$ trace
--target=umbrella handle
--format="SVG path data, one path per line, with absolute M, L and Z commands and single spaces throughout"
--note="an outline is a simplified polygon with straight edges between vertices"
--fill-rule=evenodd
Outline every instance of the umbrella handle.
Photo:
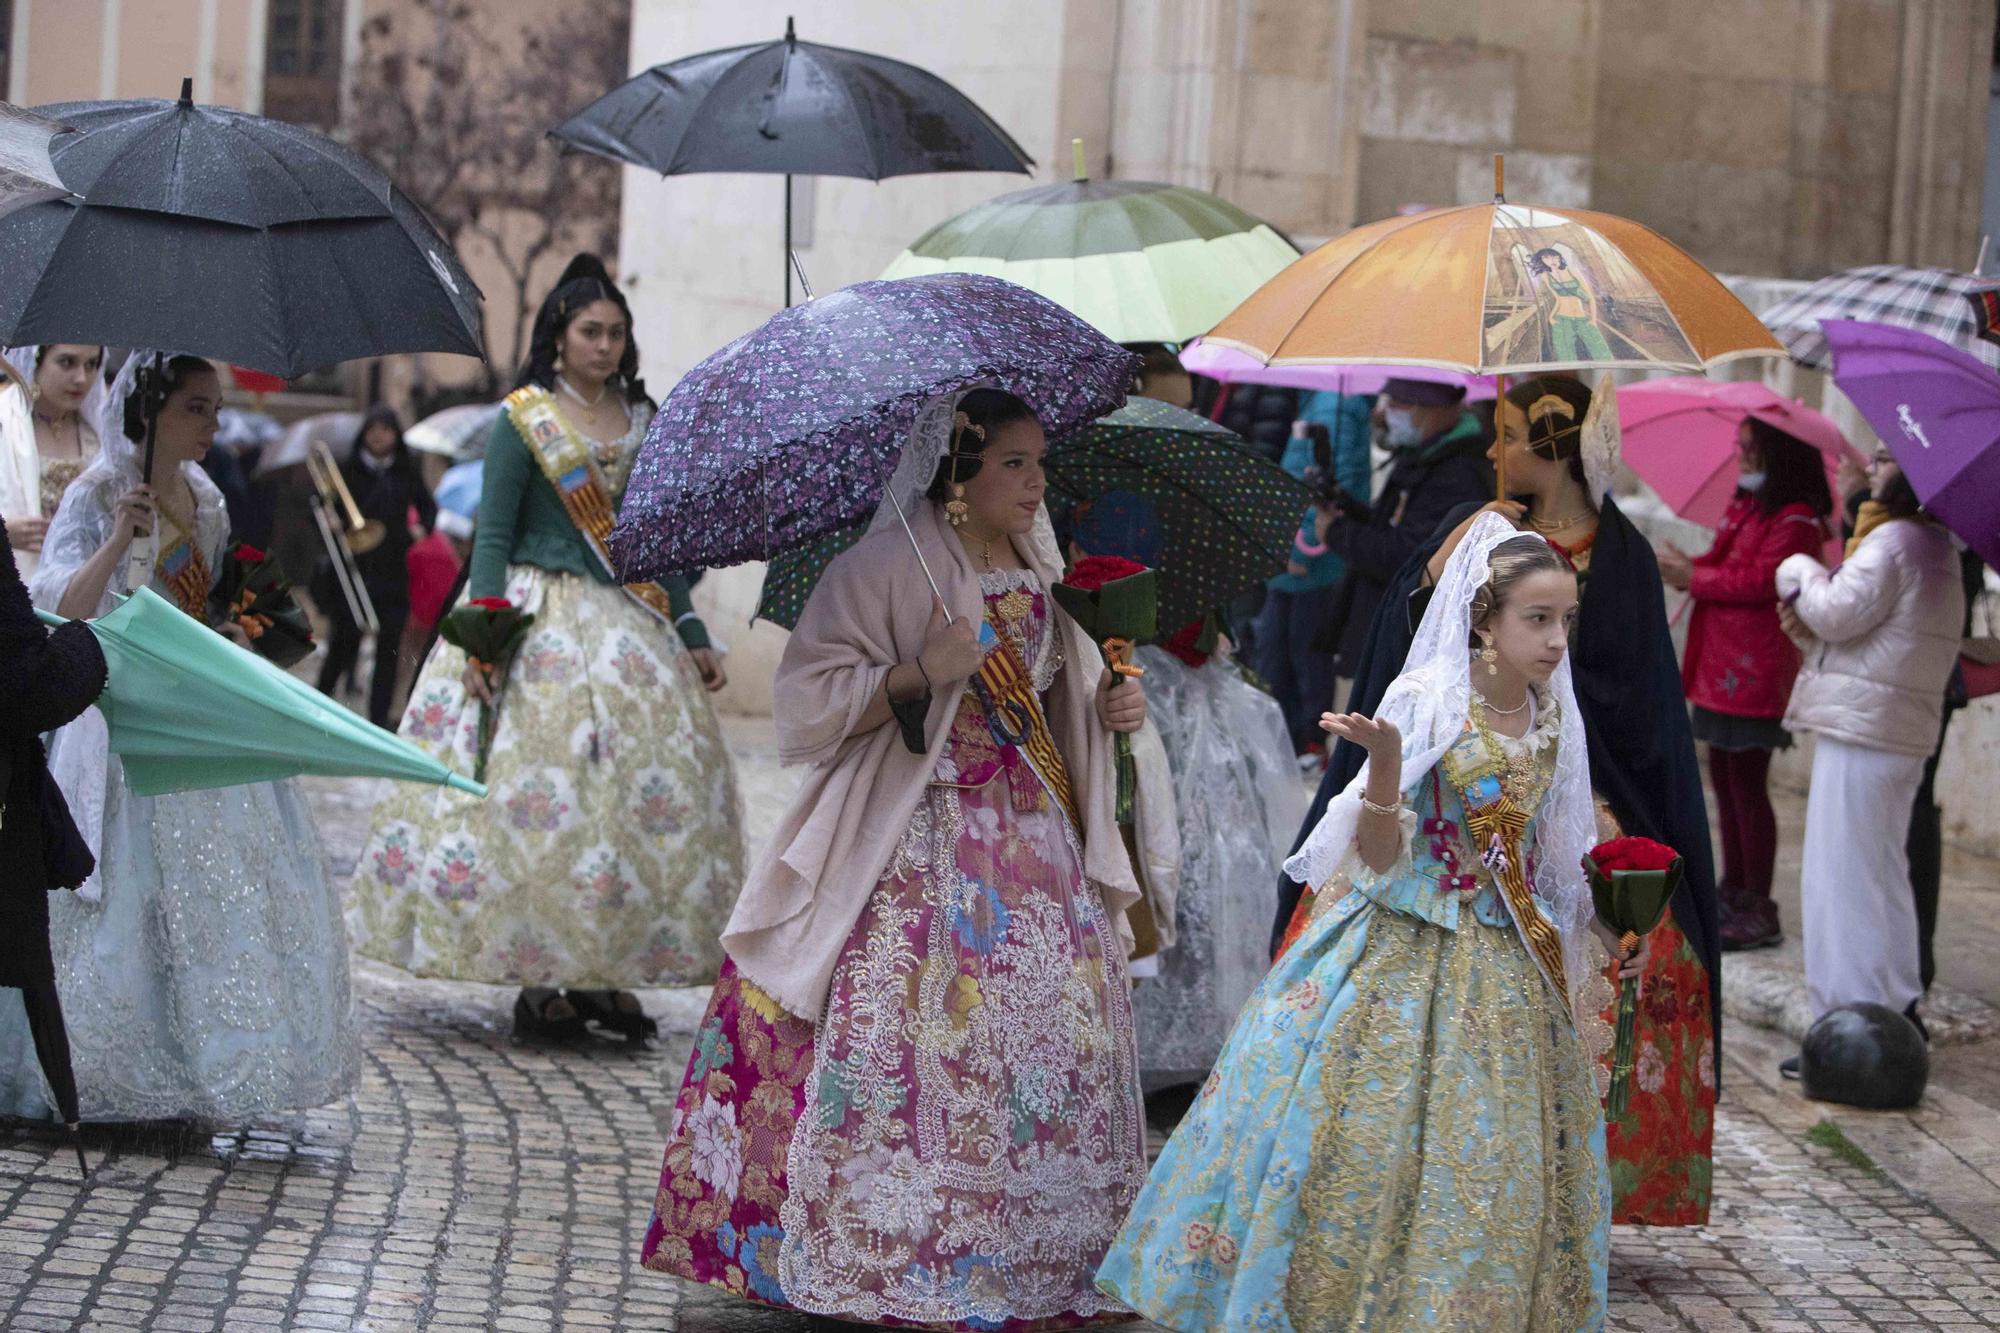
M 884 489 L 909 540 L 927 581 L 943 612 L 947 626 L 953 623 L 953 618 L 935 578 L 918 544 L 902 506 L 893 489 Z

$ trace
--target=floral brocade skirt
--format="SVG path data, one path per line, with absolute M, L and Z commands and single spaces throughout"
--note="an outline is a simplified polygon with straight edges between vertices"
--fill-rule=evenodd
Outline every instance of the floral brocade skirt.
M 645 1267 L 730 1290 L 753 1301 L 858 1320 L 954 1329 L 1050 1329 L 1127 1316 L 1096 1287 L 1097 1266 L 1145 1177 L 1144 1134 L 1126 970 L 1098 889 L 1086 880 L 1067 820 L 1045 800 L 1023 811 L 1006 772 L 978 789 L 932 786 L 848 940 L 817 1026 L 786 1013 L 726 961 L 675 1102 L 659 1190 L 641 1255 Z
M 398 787 L 380 803 L 353 881 L 348 922 L 358 953 L 423 976 L 497 984 L 624 988 L 706 984 L 715 978 L 721 959 L 719 935 L 743 880 L 744 850 L 733 768 L 697 671 L 677 636 L 611 584 L 517 565 L 509 572 L 508 597 L 536 618 L 510 663 L 493 722 L 484 801 L 446 788 Z M 461 688 L 464 653 L 440 641 L 413 687 L 399 733 L 466 775 L 475 771 L 480 705 Z
M 1275 966 L 1244 1012 L 1210 1078 L 1166 1148 L 1103 1269 L 1103 1285 L 1152 1320 L 1179 1331 L 1314 1333 L 1323 1330 L 1479 1329 L 1484 1333 L 1572 1333 L 1604 1327 L 1610 1218 L 1602 1122 L 1586 1052 L 1515 931 L 1462 913 L 1453 931 L 1353 896 L 1319 915 Z
M 1649 962 L 1641 983 L 1635 1030 L 1635 1065 L 1627 1111 L 1607 1124 L 1614 1223 L 1660 1226 L 1702 1226 L 1708 1222 L 1712 1191 L 1712 1153 L 1717 1092 L 1713 1019 L 1707 971 L 1669 913 L 1652 934 Z M 1606 1021 L 1613 1021 L 1616 1009 L 1606 1010 Z

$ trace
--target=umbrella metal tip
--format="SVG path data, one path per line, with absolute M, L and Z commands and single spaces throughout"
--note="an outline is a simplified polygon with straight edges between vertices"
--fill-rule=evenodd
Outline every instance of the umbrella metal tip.
M 179 98 L 180 106 L 193 106 L 192 77 L 184 77 Z

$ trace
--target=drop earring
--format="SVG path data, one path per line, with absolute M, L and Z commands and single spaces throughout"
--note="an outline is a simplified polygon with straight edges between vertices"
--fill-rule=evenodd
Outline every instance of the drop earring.
M 965 412 L 957 412 L 954 418 L 950 457 L 950 499 L 944 506 L 947 521 L 954 528 L 961 527 L 969 518 L 969 506 L 964 498 L 965 487 L 958 479 L 960 433 L 970 430 L 981 440 L 985 440 L 985 429 L 971 421 Z
M 1492 643 L 1490 637 L 1483 637 L 1484 646 L 1477 655 L 1484 664 L 1486 673 L 1490 676 L 1495 676 L 1499 674 L 1497 664 L 1497 652 Z

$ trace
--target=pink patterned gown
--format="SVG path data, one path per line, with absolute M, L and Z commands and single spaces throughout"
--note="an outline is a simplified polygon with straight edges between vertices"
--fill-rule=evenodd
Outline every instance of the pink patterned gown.
M 642 1249 L 645 1267 L 732 1290 L 754 1301 L 858 1320 L 956 1329 L 1019 1330 L 1073 1326 L 1124 1310 L 1095 1287 L 1096 1270 L 1145 1178 L 1144 1134 L 1125 964 L 1098 887 L 1084 879 L 1079 835 L 1025 755 L 990 732 L 976 696 L 966 694 L 930 786 L 847 942 L 818 1025 L 790 1016 L 725 961 L 675 1105 L 655 1208 Z M 1041 693 L 1062 666 L 1043 593 L 1032 573 L 1010 570 L 982 577 L 988 621 L 1012 646 Z

